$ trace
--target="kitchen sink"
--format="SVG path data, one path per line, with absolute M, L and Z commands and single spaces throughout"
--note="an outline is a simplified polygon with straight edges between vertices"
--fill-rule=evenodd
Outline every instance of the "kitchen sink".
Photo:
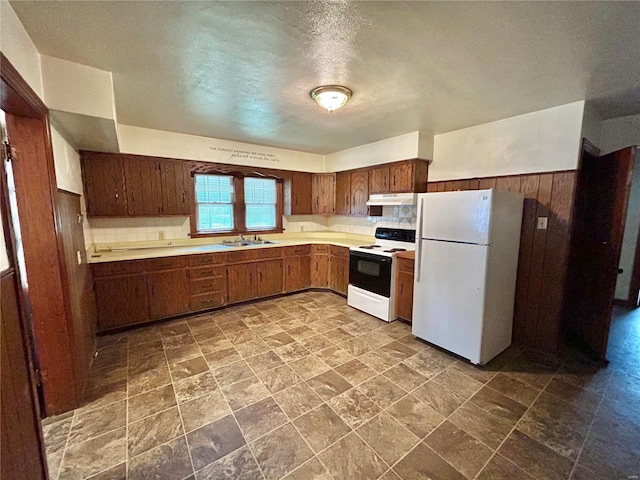
M 250 241 L 245 241 L 247 244 L 252 245 L 259 245 L 276 244 L 276 242 L 268 240 L 248 240 Z
M 275 242 L 268 240 L 242 240 L 240 241 L 223 241 L 222 244 L 223 245 L 231 247 L 238 247 L 258 245 L 262 245 L 275 244 Z

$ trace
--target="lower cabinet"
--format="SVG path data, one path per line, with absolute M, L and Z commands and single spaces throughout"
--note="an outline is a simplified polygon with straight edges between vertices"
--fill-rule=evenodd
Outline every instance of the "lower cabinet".
M 257 276 L 257 297 L 263 297 L 278 294 L 283 292 L 283 259 L 278 259 L 276 260 L 272 260 L 260 262 L 256 264 Z
M 149 320 L 149 306 L 147 292 L 147 281 L 145 273 L 94 278 L 98 315 L 98 331 L 104 331 L 144 322 Z
M 319 288 L 329 288 L 329 265 L 330 261 L 329 250 L 329 245 L 315 245 L 312 250 L 311 261 L 311 286 Z
M 412 259 L 398 257 L 397 260 L 398 269 L 396 287 L 396 314 L 398 317 L 411 322 L 412 318 L 413 298 L 414 272 L 414 260 Z
M 284 291 L 289 292 L 309 288 L 311 284 L 310 255 L 300 256 L 288 257 L 284 259 Z
M 330 289 L 343 294 L 346 296 L 349 279 L 349 249 L 345 247 L 333 246 L 332 244 L 331 249 L 329 284 Z
M 252 263 L 232 265 L 227 267 L 227 281 L 228 303 L 233 303 L 255 298 L 257 297 L 256 280 L 256 264 Z
M 188 312 L 190 297 L 189 281 L 186 268 L 176 270 L 156 271 L 147 273 L 147 279 L 149 306 L 149 315 L 151 319 L 159 319 Z

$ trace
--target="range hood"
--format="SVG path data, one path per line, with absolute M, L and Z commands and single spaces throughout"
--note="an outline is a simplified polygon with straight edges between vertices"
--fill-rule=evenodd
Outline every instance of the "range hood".
M 369 199 L 366 204 L 368 206 L 393 206 L 412 205 L 416 205 L 417 201 L 417 194 L 413 193 L 392 193 L 390 194 L 371 194 Z

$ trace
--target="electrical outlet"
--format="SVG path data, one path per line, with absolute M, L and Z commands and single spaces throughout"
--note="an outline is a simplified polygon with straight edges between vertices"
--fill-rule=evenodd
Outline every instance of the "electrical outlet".
M 165 232 L 163 231 L 157 231 L 157 240 L 164 240 L 165 238 Z
M 548 217 L 538 217 L 537 222 L 537 229 L 544 230 L 546 230 L 548 225 Z

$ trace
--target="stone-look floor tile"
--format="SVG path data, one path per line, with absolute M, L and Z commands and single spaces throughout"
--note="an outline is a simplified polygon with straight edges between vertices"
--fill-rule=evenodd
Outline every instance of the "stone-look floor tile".
M 299 342 L 293 342 L 282 347 L 277 348 L 274 350 L 279 357 L 283 360 L 288 363 L 298 360 L 305 357 L 311 353 L 310 351 L 303 347 Z
M 126 429 L 123 428 L 95 437 L 87 441 L 67 448 L 63 458 L 59 476 L 60 480 L 81 480 L 112 467 L 122 462 L 126 454 Z
M 447 360 L 429 355 L 425 353 L 419 353 L 408 358 L 402 362 L 404 364 L 428 378 L 432 378 L 445 370 L 448 366 L 452 364 L 454 360 Z
M 328 365 L 314 355 L 312 354 L 288 364 L 301 378 L 305 380 L 325 372 L 331 368 Z
M 468 478 L 474 478 L 493 454 L 492 450 L 461 429 L 456 426 L 451 422 L 445 421 L 432 432 L 427 437 L 423 442 L 439 454 L 457 470 Z
M 358 360 L 362 362 L 379 373 L 383 372 L 399 363 L 393 358 L 383 353 L 379 350 L 374 350 L 369 352 L 358 357 Z
M 188 377 L 182 380 L 174 382 L 174 387 L 176 396 L 178 403 L 182 403 L 212 392 L 218 389 L 216 382 L 212 373 L 208 370 L 202 373 Z
M 211 393 L 183 403 L 178 406 L 181 412 L 185 430 L 188 432 L 217 420 L 231 413 L 220 390 L 217 390 Z
M 287 333 L 295 339 L 300 340 L 316 335 L 315 331 L 306 325 L 300 325 L 302 326 L 295 327 L 291 329 L 287 330 Z
M 408 452 L 418 443 L 419 439 L 387 413 L 383 412 L 357 429 L 357 433 L 361 436 L 366 443 L 371 446 L 374 450 L 387 464 L 392 465 L 401 458 Z
M 562 455 L 571 459 L 576 460 L 585 439 L 586 435 L 575 430 L 558 421 L 541 414 L 538 410 L 531 409 L 524 415 L 518 423 L 517 429 Z
M 549 384 L 545 387 L 545 392 L 556 396 L 572 405 L 591 412 L 595 412 L 603 395 L 576 386 L 557 378 L 553 378 Z
M 188 449 L 184 435 L 137 456 L 129 459 L 128 472 L 128 480 L 179 479 L 183 479 L 194 472 L 190 461 Z
M 303 380 L 287 365 L 283 365 L 262 373 L 258 375 L 259 379 L 272 394 L 276 393 L 286 388 L 294 385 Z
M 609 368 L 605 368 L 600 364 L 592 361 L 591 359 L 581 357 L 568 359 L 560 368 L 554 377 L 561 380 L 579 387 L 597 394 L 603 394 L 609 382 L 612 372 Z
M 47 417 L 41 420 L 41 426 L 44 427 L 52 424 L 61 422 L 70 418 L 74 416 L 75 411 L 71 410 L 61 414 Z
M 440 384 L 453 391 L 464 398 L 468 398 L 482 388 L 482 383 L 477 381 L 458 371 L 447 367 L 447 369 L 433 377 L 433 381 Z
M 379 406 L 384 409 L 388 407 L 406 395 L 406 392 L 386 378 L 381 375 L 379 375 L 367 381 L 357 387 L 362 392 L 374 401 Z
M 230 332 L 225 334 L 227 338 L 231 341 L 232 344 L 237 345 L 248 342 L 260 339 L 251 329 L 247 328 L 246 329 Z
M 354 433 L 351 433 L 330 447 L 318 456 L 334 478 L 347 479 L 374 480 L 381 476 L 387 469 L 388 467 L 381 458 Z
M 248 443 L 251 442 L 282 425 L 288 422 L 288 418 L 281 409 L 273 398 L 269 397 L 235 412 L 236 419 Z
M 409 367 L 401 363 L 382 373 L 384 376 L 407 391 L 412 391 L 427 381 L 427 378 Z
M 121 401 L 86 413 L 73 416 L 73 422 L 69 436 L 68 445 L 72 445 L 83 442 L 89 439 L 105 433 L 125 426 L 126 422 L 126 401 Z
M 173 408 L 145 418 L 145 419 L 129 424 L 128 429 L 128 448 L 129 456 L 133 457 L 169 441 L 184 434 L 181 421 L 180 414 L 177 407 Z
M 466 398 L 431 380 L 412 391 L 412 395 L 429 405 L 444 416 L 448 416 L 456 410 L 461 405 L 465 402 Z
M 354 359 L 335 368 L 336 371 L 353 385 L 358 385 L 376 376 L 377 372 L 372 368 L 357 359 Z
M 382 325 L 378 330 L 396 340 L 405 336 L 411 333 L 411 326 L 402 322 L 398 321 Z
M 108 367 L 126 367 L 128 360 L 128 348 L 124 345 L 120 347 L 111 347 L 100 349 L 96 352 L 96 356 L 91 363 L 91 369 L 98 369 Z
M 87 480 L 126 480 L 127 476 L 127 472 L 126 463 L 122 463 L 97 474 L 88 478 Z
M 284 364 L 284 362 L 274 351 L 269 351 L 264 353 L 259 354 L 246 359 L 246 362 L 252 369 L 256 374 L 266 371 Z
M 525 406 L 530 406 L 540 393 L 540 389 L 535 388 L 516 379 L 500 373 L 486 384 L 490 387 L 508 397 L 520 403 Z
M 417 352 L 411 348 L 397 341 L 395 341 L 381 347 L 380 346 L 380 351 L 391 357 L 398 362 L 401 362 L 416 354 Z
M 293 421 L 293 423 L 311 447 L 316 453 L 321 451 L 351 431 L 348 425 L 328 406 L 325 404 L 310 411 Z
M 99 387 L 107 384 L 126 379 L 128 374 L 128 370 L 126 366 L 118 367 L 108 367 L 97 369 L 91 369 L 87 382 L 86 388 L 91 389 Z
M 210 353 L 202 349 L 196 344 L 192 344 L 194 345 L 189 345 L 167 350 L 165 352 L 166 357 L 169 363 L 175 363 L 190 359 L 196 357 L 200 356 L 204 353 Z
M 52 454 L 64 450 L 66 444 L 73 420 L 73 416 L 71 416 L 43 426 L 43 436 L 47 454 Z
M 580 465 L 576 464 L 574 467 L 574 470 L 569 480 L 592 480 L 598 478 L 598 474 L 597 474 L 590 470 Z M 623 476 L 618 476 L 618 478 L 626 478 Z M 614 478 L 616 477 L 611 477 Z
M 128 355 L 129 361 L 133 361 L 134 364 L 141 360 L 146 356 L 154 354 L 154 355 L 158 355 L 164 352 L 164 348 L 161 339 L 156 340 L 142 344 L 134 343 L 130 343 L 128 350 Z
M 336 328 L 325 332 L 324 331 L 323 335 L 335 344 L 339 344 L 353 338 L 353 336 L 346 331 L 340 328 Z
M 307 382 L 314 390 L 318 394 L 326 401 L 346 391 L 352 387 L 352 385 L 334 371 L 331 370 L 314 377 L 308 380 Z
M 576 431 L 586 434 L 594 416 L 594 412 L 590 412 L 574 406 L 552 395 L 543 392 L 531 407 L 531 411 L 535 412 L 548 417 L 561 423 Z
M 172 349 L 196 344 L 196 340 L 190 332 L 182 334 L 162 338 L 162 341 L 164 349 Z
M 443 416 L 428 405 L 420 401 L 411 395 L 408 395 L 386 410 L 391 415 L 419 438 L 423 438 L 445 419 Z
M 174 391 L 172 385 L 168 385 L 136 396 L 130 397 L 128 401 L 128 421 L 133 422 L 176 405 L 176 401 Z
M 527 409 L 525 406 L 505 396 L 493 389 L 485 386 L 469 400 L 469 401 L 490 413 L 508 422 L 513 426 L 521 417 Z
M 200 328 L 195 330 L 191 327 L 193 338 L 198 342 L 204 341 L 216 338 L 224 337 L 224 333 L 216 326 L 211 326 L 207 325 L 209 328 Z
M 502 445 L 498 451 L 499 454 L 510 460 L 530 474 L 537 478 L 544 478 L 550 480 L 559 480 L 568 478 L 574 463 L 521 432 L 514 430 Z
M 283 329 L 277 325 L 273 323 L 269 323 L 250 328 L 261 338 L 265 338 L 275 334 L 283 332 Z
M 222 387 L 222 391 L 233 411 L 238 410 L 252 404 L 269 396 L 269 392 L 259 379 L 254 376 L 234 384 Z
M 313 454 L 300 435 L 290 423 L 285 425 L 252 443 L 250 447 L 263 473 L 266 480 L 276 480 L 281 478 L 294 470 L 308 460 L 312 458 Z
M 302 382 L 280 391 L 273 395 L 274 399 L 276 400 L 283 411 L 292 419 L 301 415 L 323 403 L 323 401 L 306 383 Z
M 352 354 L 338 346 L 333 346 L 315 353 L 318 357 L 330 366 L 334 368 L 355 358 Z
M 150 327 L 144 327 L 130 331 L 128 335 L 128 341 L 129 345 L 139 345 L 159 340 L 161 339 L 160 331 L 155 325 Z
M 493 415 L 479 407 L 471 403 L 467 403 L 452 414 L 449 418 L 450 421 L 471 435 L 494 449 L 498 448 L 502 442 L 509 434 L 512 428 L 512 424 Z
M 392 338 L 378 330 L 375 330 L 359 337 L 359 338 L 363 340 L 372 346 L 372 347 L 377 348 L 381 347 L 389 343 L 393 342 Z
M 273 349 L 286 345 L 295 341 L 290 335 L 283 331 L 279 333 L 263 338 L 264 342 Z
M 263 478 L 259 468 L 249 448 L 245 446 L 212 463 L 196 473 L 196 480 L 259 480 Z
M 46 458 L 49 478 L 51 480 L 55 480 L 58 478 L 58 474 L 62 460 L 63 455 L 65 450 L 61 449 L 61 450 L 55 453 L 51 454 L 47 454 Z
M 390 470 L 386 472 L 379 480 L 403 480 L 392 470 Z
M 318 352 L 325 349 L 333 346 L 333 343 L 328 340 L 327 338 L 322 335 L 317 335 L 300 340 L 299 344 L 301 344 L 310 351 L 314 353 Z
M 198 356 L 181 362 L 170 364 L 169 367 L 174 382 L 190 377 L 194 375 L 209 371 L 209 367 L 204 357 L 202 356 Z
M 268 352 L 270 348 L 268 345 L 258 338 L 258 339 L 234 345 L 236 349 L 243 359 L 247 359 L 251 357 L 260 353 Z
M 335 480 L 328 472 L 318 459 L 317 457 L 314 457 L 285 477 L 284 480 Z
M 152 370 L 159 368 L 167 364 L 166 355 L 162 352 L 158 352 L 135 357 L 130 354 L 128 368 L 128 374 L 130 377 Z
M 394 467 L 394 471 L 404 480 L 419 480 L 423 479 L 442 480 L 465 480 L 465 477 L 424 443 L 420 443 Z
M 177 320 L 179 321 L 166 323 L 159 325 L 160 336 L 164 339 L 168 337 L 172 337 L 176 336 L 190 333 L 188 325 L 185 321 L 181 320 Z
M 496 454 L 486 465 L 477 478 L 477 480 L 535 480 L 534 478 L 514 464 L 500 455 Z M 596 477 L 591 477 L 592 480 Z
M 200 347 L 201 353 L 205 355 L 233 347 L 233 344 L 225 337 L 215 337 L 210 339 L 198 341 L 198 346 Z
M 229 415 L 199 428 L 187 434 L 187 440 L 194 468 L 197 471 L 245 445 L 245 441 L 239 428 L 232 415 Z
M 224 366 L 220 367 L 214 370 L 215 377 L 221 387 L 233 384 L 245 379 L 252 377 L 254 374 L 250 367 L 244 361 L 240 361 Z
M 81 407 L 75 410 L 75 413 L 84 413 L 106 405 L 120 401 L 127 398 L 127 381 L 124 380 L 89 390 L 84 390 Z
M 129 377 L 128 384 L 128 395 L 132 396 L 147 392 L 154 389 L 170 384 L 172 380 L 169 369 L 165 364 L 159 368 L 147 371 L 137 375 Z
M 205 359 L 212 370 L 240 361 L 242 358 L 233 347 L 221 350 L 204 355 Z
M 460 372 L 482 383 L 486 383 L 497 375 L 498 371 L 486 365 L 484 366 L 474 365 L 464 360 L 458 360 L 449 367 Z
M 344 393 L 334 397 L 326 403 L 351 427 L 355 429 L 379 413 L 381 410 L 370 398 L 356 389 L 350 389 Z

